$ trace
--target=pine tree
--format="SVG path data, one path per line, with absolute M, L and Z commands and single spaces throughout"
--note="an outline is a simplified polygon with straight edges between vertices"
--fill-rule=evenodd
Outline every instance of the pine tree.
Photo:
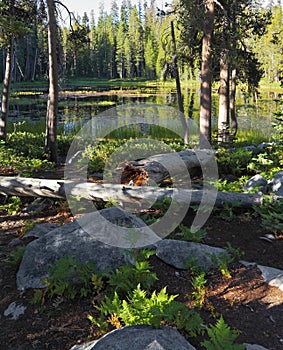
M 122 3 L 120 21 L 118 25 L 116 40 L 116 56 L 117 72 L 119 76 L 121 79 L 126 77 L 125 64 L 125 44 L 127 33 L 127 25 L 126 18 L 127 20 L 126 10 L 123 4 Z
M 152 79 L 156 78 L 156 65 L 158 54 L 158 47 L 157 38 L 159 25 L 156 19 L 156 11 L 154 6 L 148 8 L 146 2 L 144 5 L 145 16 L 144 17 L 144 54 L 145 70 L 145 74 L 147 78 Z
M 157 53 L 156 44 L 153 37 L 149 35 L 146 42 L 145 47 L 144 60 L 145 58 L 145 73 L 147 78 L 151 79 L 155 79 L 156 77 L 156 67 Z
M 128 29 L 127 56 L 128 75 L 131 77 L 141 77 L 143 72 L 144 64 L 144 57 L 143 34 L 143 30 L 141 22 L 139 18 L 137 8 L 133 7 L 130 13 Z
M 2 93 L 1 102 L 0 125 L 0 139 L 6 141 L 7 131 L 7 125 L 9 110 L 9 105 L 10 89 L 12 78 L 13 59 L 15 39 L 22 37 L 27 33 L 29 28 L 28 13 L 30 4 L 28 1 L 20 4 L 15 0 L 11 0 L 9 1 L 2 1 L 0 4 L 0 46 L 6 48 L 6 60 Z
M 280 81 L 281 76 L 283 69 L 283 49 L 282 51 L 283 43 L 283 19 L 282 6 L 274 6 L 271 8 L 272 14 L 271 24 L 267 27 L 267 31 L 265 35 L 256 41 L 254 50 L 256 54 L 264 69 L 264 76 L 271 82 L 276 82 Z

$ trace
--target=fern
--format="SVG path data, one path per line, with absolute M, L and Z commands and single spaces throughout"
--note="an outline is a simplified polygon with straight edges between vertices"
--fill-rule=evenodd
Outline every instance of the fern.
M 192 294 L 194 301 L 195 306 L 202 307 L 203 304 L 205 300 L 206 289 L 206 285 L 207 281 L 205 278 L 206 274 L 205 272 L 200 272 L 200 273 L 193 277 L 192 279 L 192 283 L 194 290 L 192 293 Z
M 116 291 L 113 298 L 106 296 L 100 307 L 96 307 L 105 315 L 117 315 L 125 325 L 146 324 L 152 325 L 156 327 L 160 326 L 161 320 L 164 315 L 164 311 L 176 296 L 169 296 L 166 292 L 166 288 L 164 288 L 157 294 L 155 290 L 149 298 L 147 296 L 146 291 L 142 290 L 140 284 L 139 284 L 128 297 L 127 300 L 120 300 L 118 293 Z
M 199 334 L 203 332 L 201 330 L 202 324 L 202 320 L 199 314 L 193 310 L 188 309 L 186 305 L 180 302 L 174 301 L 166 308 L 167 315 L 166 313 L 165 317 L 166 321 L 170 324 L 174 326 L 179 330 L 183 330 L 188 333 L 189 337 L 195 337 Z
M 152 269 L 148 261 L 136 261 L 135 269 L 132 266 L 124 265 L 119 268 L 115 270 L 115 273 L 105 275 L 108 279 L 108 285 L 114 288 L 114 291 L 121 295 L 126 295 L 130 291 L 136 288 L 139 283 L 144 289 L 150 289 L 153 285 L 157 278 L 156 274 L 151 271 Z
M 33 300 L 34 303 L 40 302 L 43 304 L 47 295 L 51 299 L 57 296 L 73 300 L 79 293 L 79 297 L 85 297 L 90 293 L 98 292 L 103 288 L 104 284 L 101 276 L 95 275 L 95 267 L 93 263 L 88 263 L 84 264 L 69 257 L 65 257 L 58 260 L 50 269 L 50 277 L 41 280 L 47 285 L 45 289 L 41 291 L 36 291 Z
M 156 254 L 156 251 L 148 249 L 139 249 L 134 252 L 134 256 L 137 261 L 143 261 L 147 260 L 152 256 Z
M 121 300 L 117 292 L 115 292 L 113 298 L 106 296 L 104 300 L 99 307 L 97 305 L 96 307 L 104 317 L 100 316 L 96 321 L 92 316 L 88 316 L 90 320 L 97 325 L 105 325 L 105 316 L 108 322 L 117 327 L 123 325 L 129 326 L 130 325 L 144 324 L 151 325 L 157 328 L 162 324 L 166 323 L 186 331 L 192 336 L 194 336 L 200 332 L 202 320 L 198 314 L 193 311 L 188 309 L 183 303 L 177 302 L 174 300 L 178 295 L 168 295 L 165 286 L 158 294 L 155 290 L 149 297 L 146 291 L 141 289 L 141 285 L 139 283 L 138 286 L 130 293 L 126 299 Z
M 10 256 L 8 260 L 6 260 L 6 263 L 10 265 L 12 265 L 16 267 L 20 267 L 19 266 L 22 260 L 26 247 L 24 245 L 14 252 L 10 253 Z
M 222 315 L 214 327 L 213 325 L 207 328 L 207 332 L 210 338 L 209 342 L 207 340 L 201 343 L 207 350 L 244 350 L 246 345 L 240 344 L 234 344 L 235 339 L 239 336 L 239 331 L 231 329 L 225 322 Z

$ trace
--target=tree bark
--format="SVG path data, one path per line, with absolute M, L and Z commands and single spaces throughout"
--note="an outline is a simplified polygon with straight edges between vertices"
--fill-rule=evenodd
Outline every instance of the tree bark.
M 225 143 L 229 142 L 229 113 L 230 107 L 229 102 L 230 98 L 229 91 L 229 25 L 227 16 L 226 11 L 224 11 L 223 18 L 221 39 L 220 41 L 221 45 L 220 60 L 220 76 L 219 99 L 219 103 L 218 126 L 218 143 Z
M 237 19 L 236 15 L 237 11 L 237 1 L 233 0 L 231 5 L 230 12 L 230 18 L 232 22 L 231 24 L 231 34 L 232 32 L 230 43 L 230 59 L 231 81 L 230 106 L 231 130 L 231 134 L 234 138 L 236 136 L 238 129 L 238 125 L 236 113 L 236 100 L 237 78 L 237 70 L 235 64 L 237 53 L 237 41 L 236 37 L 237 29 Z
M 47 107 L 46 134 L 46 147 L 48 154 L 49 160 L 53 162 L 57 163 L 57 125 L 58 103 L 58 96 L 59 92 L 58 83 L 58 73 L 57 50 L 57 26 L 55 12 L 55 7 L 54 0 L 47 0 L 48 16 L 48 42 L 49 64 L 49 90 Z
M 214 28 L 214 0 L 205 0 L 206 8 L 206 12 L 205 16 L 204 29 L 202 41 L 202 56 L 201 71 L 200 102 L 200 140 L 199 144 L 200 148 L 208 148 L 208 143 L 211 144 L 211 108 L 212 74 L 211 51 L 212 39 Z
M 228 59 L 229 61 L 228 53 L 228 49 L 223 47 L 220 57 L 220 77 L 219 100 L 219 104 L 218 127 L 218 143 L 225 143 L 229 142 L 229 70 Z
M 1 108 L 0 129 L 0 139 L 6 141 L 7 135 L 7 126 L 9 110 L 9 106 L 10 86 L 11 84 L 12 66 L 13 53 L 14 39 L 11 35 L 7 49 L 6 57 L 5 74 L 3 84 L 3 86 L 1 104 Z
M 0 177 L 0 193 L 6 195 L 59 198 L 66 199 L 66 192 L 71 196 L 82 198 L 93 201 L 113 201 L 114 198 L 121 206 L 124 203 L 154 203 L 154 201 L 164 199 L 165 197 L 172 198 L 174 193 L 174 199 L 179 205 L 186 204 L 187 206 L 189 200 L 190 205 L 200 204 L 204 195 L 206 195 L 209 203 L 209 191 L 201 190 L 179 190 L 171 188 L 163 188 L 147 186 L 138 187 L 128 186 L 117 184 L 99 184 L 87 182 L 82 182 L 66 180 L 58 180 L 31 178 L 9 177 Z M 259 194 L 231 193 L 218 191 L 215 205 L 220 207 L 225 204 L 234 205 L 236 201 L 242 207 L 250 207 L 254 205 L 258 206 L 262 204 L 263 197 Z
M 231 85 L 230 104 L 230 108 L 231 128 L 231 132 L 234 137 L 236 136 L 238 129 L 238 125 L 236 113 L 236 91 L 237 85 L 236 81 L 237 75 L 236 69 L 234 69 L 232 70 L 231 81 Z

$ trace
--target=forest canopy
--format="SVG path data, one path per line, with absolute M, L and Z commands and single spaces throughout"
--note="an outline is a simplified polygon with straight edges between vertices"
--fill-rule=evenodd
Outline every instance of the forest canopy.
M 92 12 L 75 18 L 72 13 L 70 20 L 62 21 L 66 16 L 66 8 L 56 3 L 57 12 L 58 34 L 59 78 L 70 77 L 123 78 L 132 78 L 163 79 L 172 78 L 174 73 L 172 40 L 170 30 L 170 21 L 174 22 L 180 74 L 182 79 L 198 77 L 200 68 L 199 49 L 202 35 L 197 26 L 201 21 L 202 13 L 196 11 L 198 1 L 176 1 L 161 12 L 154 0 L 133 5 L 130 1 L 123 1 L 121 7 L 114 0 L 109 14 L 101 5 L 97 19 Z M 239 70 L 240 78 L 252 84 L 256 83 L 247 76 L 256 76 L 256 81 L 263 76 L 271 82 L 278 82 L 282 74 L 283 50 L 282 35 L 283 25 L 282 5 L 271 5 L 267 8 L 262 8 L 262 2 L 248 1 L 217 1 L 221 6 L 215 6 L 215 40 L 214 44 L 216 56 L 219 39 L 217 32 L 221 34 L 225 12 L 231 20 L 233 5 L 237 4 L 237 36 L 242 45 L 241 52 L 245 52 L 247 56 L 238 56 L 238 61 L 249 61 L 248 71 Z M 6 48 L 5 39 L 11 30 L 15 36 L 14 59 L 15 63 L 13 68 L 12 81 L 30 81 L 48 78 L 47 15 L 44 0 L 15 0 L 15 22 L 8 25 L 7 19 L 9 15 L 6 1 L 1 1 L 0 38 L 2 62 L 5 62 Z M 0 67 L 0 76 L 3 81 L 5 66 L 3 63 Z M 272 15 L 263 27 L 263 20 L 267 19 L 269 9 Z M 219 63 L 214 61 L 215 72 L 219 69 Z M 258 36 L 260 30 L 266 30 L 264 35 Z M 256 17 L 257 24 L 252 23 Z

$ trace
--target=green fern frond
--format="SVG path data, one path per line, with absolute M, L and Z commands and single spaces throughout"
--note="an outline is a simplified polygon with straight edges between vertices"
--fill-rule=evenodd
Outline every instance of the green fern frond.
M 222 315 L 216 324 L 217 325 L 212 325 L 207 328 L 207 332 L 211 340 L 207 340 L 201 343 L 208 350 L 244 350 L 246 345 L 240 344 L 234 344 L 234 342 L 239 335 L 239 331 L 231 329 L 225 322 Z

